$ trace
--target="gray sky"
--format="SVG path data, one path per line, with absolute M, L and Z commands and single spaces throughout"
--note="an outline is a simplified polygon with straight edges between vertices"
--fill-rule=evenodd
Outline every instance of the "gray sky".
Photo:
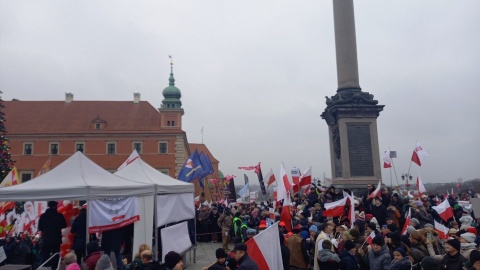
M 190 143 L 201 143 L 201 130 L 204 126 L 204 142 L 219 161 L 222 172 L 240 176 L 246 171 L 238 171 L 237 166 L 254 165 L 261 160 L 264 173 L 272 167 L 278 176 L 280 161 L 284 162 L 287 172 L 294 165 L 303 170 L 312 165 L 314 177 L 331 176 L 327 126 L 320 116 L 326 106 L 324 97 L 334 95 L 337 87 L 333 25 L 332 1 L 210 1 L 0 1 L 0 86 L 4 100 L 64 100 L 64 92 L 73 92 L 76 100 L 133 100 L 133 92 L 141 92 L 141 98 L 158 108 L 163 98 L 161 91 L 168 85 L 169 67 L 168 55 L 173 55 L 176 84 L 181 90 L 184 110 L 183 127 Z M 355 8 L 360 85 L 364 91 L 370 92 L 385 108 L 378 119 L 379 143 L 382 152 L 389 147 L 399 154 L 394 161 L 398 175 L 407 172 L 416 139 L 420 140 L 429 157 L 421 168 L 423 182 L 447 182 L 462 178 L 466 181 L 480 176 L 480 120 L 480 49 L 480 2 L 473 0 L 457 1 L 435 0 L 415 1 L 355 0 Z M 382 169 L 383 179 L 390 184 L 389 170 Z M 419 170 L 412 164 L 414 178 Z M 247 172 L 251 179 L 256 179 L 252 172 Z

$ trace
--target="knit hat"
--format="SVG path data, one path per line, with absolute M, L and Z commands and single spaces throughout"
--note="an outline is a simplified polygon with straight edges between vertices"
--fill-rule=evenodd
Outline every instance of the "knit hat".
M 460 251 L 461 247 L 461 245 L 459 241 L 460 240 L 455 239 L 451 239 L 447 241 L 447 243 L 458 251 Z
M 414 232 L 415 231 L 417 230 L 412 226 L 408 226 L 407 229 L 407 233 L 410 234 Z
M 470 264 L 473 266 L 475 262 L 480 261 L 480 251 L 476 250 L 472 250 L 470 254 L 469 260 L 470 258 Z
M 247 252 L 247 246 L 243 243 L 239 243 L 235 245 L 233 251 L 234 252 L 238 251 L 238 250 L 242 251 Z
M 314 232 L 317 233 L 318 231 L 318 229 L 316 225 L 311 225 L 309 229 L 310 232 Z
M 411 218 L 410 224 L 414 223 L 416 224 L 412 226 L 419 225 L 420 225 L 420 221 L 419 223 L 418 219 L 414 218 Z
M 165 259 L 164 259 L 166 267 L 171 269 L 175 267 L 179 261 L 180 262 L 182 260 L 182 256 L 179 254 L 173 251 L 169 251 L 165 256 Z
M 421 264 L 422 269 L 424 269 L 435 270 L 440 269 L 440 265 L 438 261 L 432 257 L 426 257 L 422 259 Z
M 248 228 L 246 232 L 247 235 L 256 235 L 256 230 L 252 228 Z
M 471 227 L 467 229 L 467 231 L 476 235 L 478 234 L 477 231 L 477 229 L 472 227 Z
M 372 243 L 372 244 L 376 244 L 382 246 L 384 245 L 384 241 L 383 237 L 379 236 L 377 236 L 373 238 Z
M 392 224 L 387 225 L 387 228 L 392 232 L 394 232 L 398 230 L 398 227 L 396 225 L 392 223 Z
M 401 238 L 401 237 L 400 233 L 396 232 L 391 232 L 393 233 L 389 233 L 388 236 L 394 244 L 395 243 L 400 242 Z
M 422 261 L 425 257 L 425 255 L 421 250 L 414 248 L 410 250 L 411 254 L 411 255 L 414 260 L 413 264 L 414 263 L 417 263 Z M 431 268 L 427 268 L 425 269 L 429 269 Z
M 368 225 L 369 228 L 373 230 L 376 230 L 376 224 L 372 222 L 371 221 Z
M 402 257 L 406 257 L 407 255 L 405 250 L 401 247 L 400 247 L 395 250 L 395 251 L 399 252 L 402 256 Z
M 218 259 L 222 258 L 226 258 L 227 256 L 227 255 L 224 249 L 222 248 L 218 248 L 216 251 L 216 258 Z
M 96 267 L 97 270 L 113 270 L 113 269 L 109 256 L 105 254 L 103 254 L 97 262 Z
M 460 236 L 461 238 L 465 239 L 468 243 L 472 243 L 474 242 L 476 237 L 475 234 L 468 232 L 469 233 L 465 233 Z
M 348 251 L 354 248 L 356 248 L 355 243 L 351 240 L 347 240 L 344 245 L 345 249 L 346 250 Z

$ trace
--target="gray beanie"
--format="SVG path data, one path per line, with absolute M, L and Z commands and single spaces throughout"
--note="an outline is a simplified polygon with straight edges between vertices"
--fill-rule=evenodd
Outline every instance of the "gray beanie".
M 97 262 L 95 270 L 113 270 L 113 267 L 110 260 L 109 256 L 105 254 L 103 254 Z
M 417 230 L 412 226 L 408 226 L 407 229 L 407 233 L 410 234 L 414 232 L 415 231 Z
M 471 243 L 475 242 L 476 237 L 475 234 L 469 232 L 467 233 L 461 234 L 460 237 L 464 239 L 469 243 Z

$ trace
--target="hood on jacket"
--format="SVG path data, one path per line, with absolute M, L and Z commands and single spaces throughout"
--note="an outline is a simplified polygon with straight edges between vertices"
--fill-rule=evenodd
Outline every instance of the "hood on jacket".
M 318 259 L 322 262 L 333 261 L 340 262 L 340 259 L 337 254 L 333 253 L 331 250 L 323 249 L 319 251 L 318 252 Z

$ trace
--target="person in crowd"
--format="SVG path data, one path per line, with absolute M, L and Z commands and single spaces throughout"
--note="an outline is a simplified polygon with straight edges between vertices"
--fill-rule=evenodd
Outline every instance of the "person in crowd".
M 386 223 L 386 219 L 388 215 L 388 212 L 386 207 L 382 203 L 381 198 L 377 197 L 373 199 L 373 204 L 371 208 L 371 212 L 374 217 L 375 217 L 377 221 L 379 226 L 385 225 Z
M 357 263 L 355 256 L 357 248 L 355 244 L 352 240 L 346 240 L 344 244 L 344 248 L 342 251 L 341 250 L 339 255 L 340 261 L 339 269 L 342 270 L 359 270 L 359 266 Z
M 147 249 L 148 250 L 144 250 L 141 254 L 142 264 L 142 269 L 145 270 L 160 270 L 161 267 L 160 266 L 159 262 L 153 260 L 153 255 L 152 251 Z M 182 270 L 183 268 L 183 262 L 182 264 L 182 268 L 178 268 L 176 269 Z M 173 268 L 173 269 L 177 270 L 174 268 Z
M 220 216 L 220 214 L 216 207 L 212 207 L 211 211 L 210 212 L 209 223 L 210 221 L 209 227 L 213 243 L 217 243 L 219 240 L 219 235 L 221 232 L 221 228 L 218 224 L 218 220 Z
M 123 233 L 122 228 L 117 228 L 119 229 L 114 229 L 102 232 L 101 244 L 101 248 L 104 253 L 108 255 L 109 255 L 113 252 L 115 256 L 117 268 L 119 270 L 123 270 L 123 265 L 122 258 L 120 252 L 121 247 L 123 240 Z
M 69 252 L 71 253 L 67 253 L 64 258 L 64 262 L 66 267 L 66 270 L 80 270 L 80 266 L 77 263 L 77 258 L 75 254 L 76 253 Z
M 63 215 L 57 211 L 57 201 L 49 201 L 47 204 L 48 207 L 45 212 L 40 216 L 38 229 L 41 231 L 41 236 L 42 242 L 41 247 L 42 263 L 46 261 L 55 253 L 60 251 L 60 247 L 62 240 L 61 230 L 67 227 L 66 221 Z M 49 268 L 58 265 L 58 258 L 54 258 L 44 265 Z
M 225 267 L 226 265 L 226 270 L 236 270 L 237 268 L 237 261 L 233 258 L 228 258 L 226 261 Z
M 170 251 L 165 255 L 164 260 L 167 270 L 182 270 L 184 266 L 183 262 L 182 258 L 183 259 L 181 255 L 173 251 Z
M 95 269 L 96 270 L 113 270 L 113 267 L 109 256 L 105 254 L 103 254 L 97 262 Z
M 235 253 L 235 258 L 237 262 L 238 266 L 237 270 L 259 270 L 257 263 L 248 256 L 247 247 L 244 243 L 237 243 L 232 251 Z
M 217 261 L 213 264 L 207 267 L 202 268 L 202 270 L 224 270 L 226 269 L 227 255 L 224 249 L 220 248 L 218 248 L 215 253 Z
M 85 255 L 86 243 L 86 235 L 87 209 L 85 208 L 81 208 L 78 215 L 73 222 L 71 228 L 71 233 L 75 234 L 73 241 L 72 249 L 77 257 L 77 264 L 81 264 L 82 259 Z
M 206 205 L 202 205 L 199 213 L 197 218 L 199 226 L 198 229 L 199 238 L 198 241 L 201 242 L 208 242 L 209 240 L 209 235 L 210 213 Z
M 392 260 L 388 269 L 391 270 L 410 270 L 412 266 L 410 259 L 407 255 L 406 251 L 401 247 L 398 247 L 393 253 L 393 260 Z
M 371 249 L 369 245 L 368 255 L 364 253 L 363 249 L 358 250 L 364 261 L 370 268 L 372 270 L 388 270 L 391 262 L 391 256 L 387 248 L 384 244 L 384 240 L 381 236 L 377 236 L 373 238 L 371 247 Z
M 317 254 L 318 260 L 318 265 L 319 269 L 324 270 L 335 270 L 339 269 L 340 263 L 341 260 L 337 254 L 332 251 L 333 247 L 333 243 L 328 240 L 324 240 L 322 243 L 322 249 L 319 249 Z
M 461 248 L 461 244 L 459 240 L 457 239 L 449 239 L 445 244 L 445 249 L 446 253 L 443 257 L 441 261 L 440 266 L 442 269 L 451 270 L 458 270 L 463 269 L 463 264 L 467 261 L 465 257 L 463 257 L 460 253 Z
M 470 266 L 469 270 L 472 269 L 476 270 L 480 270 L 480 251 L 476 250 L 475 250 L 470 253 L 470 258 L 469 260 Z
M 327 222 L 322 225 L 322 230 L 318 236 L 315 243 L 314 263 L 314 270 L 318 270 L 318 251 L 322 249 L 322 242 L 326 240 L 331 240 L 334 227 L 334 226 Z
M 232 218 L 231 213 L 229 208 L 225 208 L 223 212 L 220 216 L 217 222 L 217 225 L 221 228 L 222 238 L 222 247 L 227 253 L 229 250 L 228 245 L 230 242 L 231 237 L 230 233 L 230 229 L 232 226 Z
M 242 223 L 240 227 L 241 241 L 242 242 L 246 242 L 248 240 L 247 233 L 248 229 L 249 229 L 248 225 L 251 218 L 249 215 L 246 215 L 242 216 Z
M 242 225 L 241 212 L 237 212 L 236 211 L 235 216 L 233 219 L 233 230 L 234 242 L 235 244 L 240 243 L 242 242 L 241 227 Z
M 307 252 L 306 244 L 305 240 L 299 236 L 301 229 L 298 225 L 292 229 L 293 235 L 288 238 L 285 245 L 289 248 L 290 252 L 290 269 L 300 270 L 309 269 L 310 264 L 310 259 Z
M 125 269 L 128 270 L 139 270 L 143 269 L 143 261 L 141 255 L 145 250 L 151 250 L 150 246 L 146 244 L 143 244 L 139 245 L 138 251 L 134 256 L 134 257 L 133 261 L 129 264 L 125 264 Z
M 424 257 L 426 258 L 422 259 L 421 264 L 420 262 L 421 268 L 423 270 L 440 270 L 440 266 L 439 261 L 432 257 Z
M 279 232 L 280 247 L 281 251 L 282 257 L 283 270 L 289 270 L 290 268 L 290 262 L 291 254 L 290 250 L 285 244 L 285 238 L 283 234 L 284 233 Z
M 22 239 L 22 237 L 18 235 L 15 239 L 15 247 L 14 251 L 13 264 L 14 264 L 20 265 L 31 264 L 31 249 L 27 243 L 28 239 Z
M 87 254 L 86 258 L 85 256 L 84 266 L 83 268 L 87 270 L 95 270 L 96 265 L 98 261 L 103 254 L 97 241 L 90 241 L 86 246 Z
M 469 260 L 471 252 L 476 249 L 476 245 L 475 240 L 476 237 L 475 234 L 468 232 L 461 234 L 459 240 L 461 244 L 461 248 L 460 252 L 462 256 L 463 256 L 468 260 Z

